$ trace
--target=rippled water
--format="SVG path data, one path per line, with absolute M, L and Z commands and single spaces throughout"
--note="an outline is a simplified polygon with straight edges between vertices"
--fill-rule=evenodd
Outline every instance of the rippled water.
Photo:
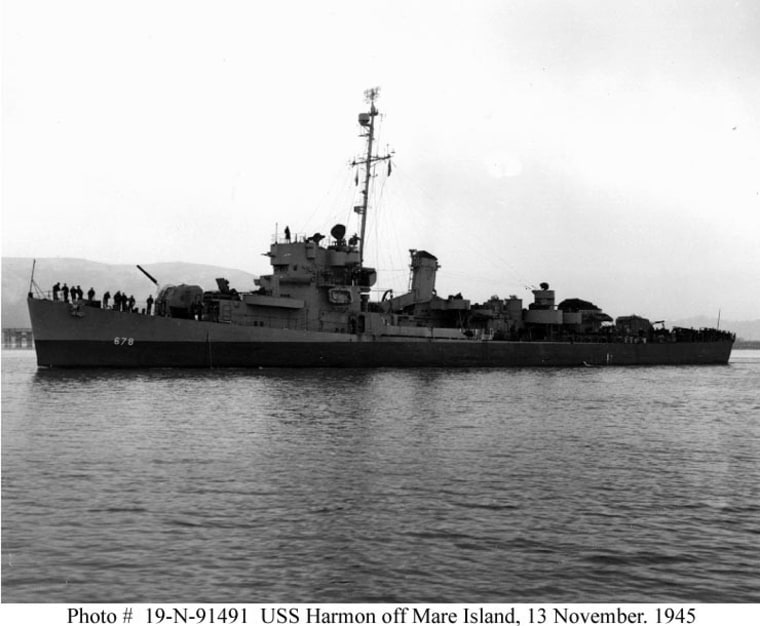
M 31 351 L 4 351 L 2 357 L 2 599 L 6 602 L 271 602 L 286 601 L 343 602 L 760 601 L 760 351 L 736 351 L 729 366 L 519 370 L 109 371 L 37 371 Z

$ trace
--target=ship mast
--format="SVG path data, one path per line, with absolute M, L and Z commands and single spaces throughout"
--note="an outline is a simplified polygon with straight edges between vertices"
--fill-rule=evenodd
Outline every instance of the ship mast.
M 359 124 L 367 130 L 366 134 L 362 136 L 367 138 L 367 146 L 366 157 L 361 161 L 353 161 L 352 166 L 364 165 L 364 176 L 361 205 L 355 206 L 354 210 L 361 215 L 361 222 L 359 246 L 360 263 L 363 267 L 364 257 L 365 239 L 370 183 L 372 176 L 372 166 L 375 162 L 390 159 L 392 155 L 377 156 L 372 154 L 374 140 L 375 122 L 378 111 L 375 105 L 375 101 L 379 95 L 379 87 L 375 87 L 365 91 L 365 98 L 370 105 L 370 112 L 359 114 Z

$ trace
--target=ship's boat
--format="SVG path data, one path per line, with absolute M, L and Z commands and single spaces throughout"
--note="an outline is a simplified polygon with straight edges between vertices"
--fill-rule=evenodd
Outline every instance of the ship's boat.
M 378 93 L 374 88 L 366 93 L 370 110 L 359 115 L 359 124 L 366 142 L 366 153 L 352 164 L 363 169 L 362 204 L 354 208 L 361 218 L 360 233 L 347 239 L 345 225 L 335 224 L 327 237 L 319 233 L 309 236 L 276 236 L 267 253 L 273 271 L 256 279 L 255 289 L 238 293 L 224 278 L 217 279 L 218 290 L 206 291 L 194 284 L 160 287 L 152 310 L 139 313 L 119 307 L 104 308 L 99 301 L 64 302 L 37 289 L 28 299 L 38 366 L 55 367 L 465 367 L 727 364 L 734 340 L 733 334 L 715 329 L 668 329 L 637 314 L 613 319 L 593 303 L 574 297 L 555 304 L 555 293 L 546 282 L 533 291 L 533 302 L 525 303 L 515 295 L 476 304 L 458 294 L 444 298 L 435 291 L 438 258 L 426 250 L 410 250 L 410 290 L 397 296 L 389 290 L 374 301 L 370 298 L 378 273 L 363 262 L 370 187 L 375 166 L 382 161 L 390 165 L 390 156 L 373 153 Z

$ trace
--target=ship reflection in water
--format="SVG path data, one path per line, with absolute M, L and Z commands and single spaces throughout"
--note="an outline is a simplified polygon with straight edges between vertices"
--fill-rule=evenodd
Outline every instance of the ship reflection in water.
M 757 536 L 760 426 L 756 418 L 760 353 L 743 353 L 729 367 L 542 369 L 148 370 L 144 371 L 38 370 L 29 352 L 14 351 L 3 354 L 3 600 L 7 602 L 518 602 L 759 601 Z

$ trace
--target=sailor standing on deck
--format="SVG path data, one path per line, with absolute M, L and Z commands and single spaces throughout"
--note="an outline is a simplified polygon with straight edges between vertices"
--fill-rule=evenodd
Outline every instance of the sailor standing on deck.
M 147 315 L 151 315 L 152 306 L 154 301 L 152 295 L 149 295 L 146 301 L 146 311 Z
M 69 288 L 65 282 L 62 288 L 63 298 L 64 302 L 68 302 L 69 290 Z
M 57 301 L 58 299 L 58 295 L 61 289 L 60 284 L 60 282 L 57 282 L 53 287 L 52 291 L 53 297 L 53 299 Z
M 104 309 L 108 308 L 109 301 L 110 297 L 110 292 L 106 291 L 103 296 L 103 307 Z

